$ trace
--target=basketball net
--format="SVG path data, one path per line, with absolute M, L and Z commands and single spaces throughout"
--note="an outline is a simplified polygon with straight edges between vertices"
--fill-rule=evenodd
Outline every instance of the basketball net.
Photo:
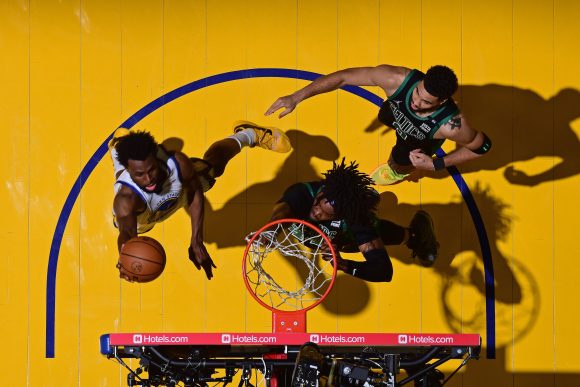
M 306 332 L 306 312 L 319 304 L 330 293 L 336 274 L 335 252 L 329 239 L 321 230 L 305 221 L 294 219 L 283 219 L 268 224 L 256 232 L 247 236 L 248 245 L 244 254 L 243 269 L 246 286 L 254 298 L 263 306 L 272 311 L 272 332 Z

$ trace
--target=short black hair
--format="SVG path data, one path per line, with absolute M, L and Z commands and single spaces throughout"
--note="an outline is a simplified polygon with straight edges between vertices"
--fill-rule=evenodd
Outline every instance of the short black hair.
M 156 155 L 158 145 L 153 136 L 149 132 L 143 131 L 131 131 L 130 133 L 117 139 L 114 146 L 117 152 L 117 159 L 124 167 L 128 167 L 128 160 L 137 160 L 142 161 L 147 159 L 151 154 Z
M 358 170 L 358 164 L 354 161 L 347 164 L 344 157 L 340 163 L 333 162 L 333 168 L 324 173 L 322 192 L 324 197 L 328 200 L 335 210 L 337 218 L 344 219 L 349 225 L 370 225 L 376 212 L 380 199 L 378 192 L 372 188 L 373 182 L 370 176 Z
M 441 65 L 436 65 L 429 68 L 424 77 L 424 86 L 426 91 L 430 94 L 442 100 L 450 98 L 457 90 L 458 86 L 458 79 L 454 72 L 448 67 Z

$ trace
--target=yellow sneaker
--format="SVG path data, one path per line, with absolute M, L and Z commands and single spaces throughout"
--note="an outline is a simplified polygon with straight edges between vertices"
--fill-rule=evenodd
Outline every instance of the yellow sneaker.
M 284 132 L 277 128 L 271 127 L 262 127 L 254 123 L 247 121 L 237 121 L 234 125 L 234 134 L 242 130 L 249 129 L 253 130 L 255 134 L 256 140 L 255 144 L 251 146 L 258 146 L 265 149 L 281 153 L 286 153 L 293 149 L 289 139 Z
M 395 171 L 390 167 L 388 162 L 377 167 L 370 175 L 374 182 L 378 185 L 390 185 L 400 181 L 409 176 L 409 174 L 399 173 Z

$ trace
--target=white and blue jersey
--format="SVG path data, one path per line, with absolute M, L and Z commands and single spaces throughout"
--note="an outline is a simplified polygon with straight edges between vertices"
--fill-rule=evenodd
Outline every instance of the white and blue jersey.
M 136 194 L 141 198 L 146 205 L 146 209 L 137 215 L 137 234 L 144 233 L 152 229 L 156 223 L 162 222 L 186 204 L 187 200 L 180 176 L 179 166 L 175 158 L 167 154 L 162 147 L 158 147 L 157 156 L 160 167 L 167 171 L 167 176 L 159 192 L 152 193 L 144 190 L 134 183 L 125 167 L 117 161 L 117 153 L 114 147 L 111 147 L 111 154 L 117 179 L 114 185 L 115 194 L 117 194 L 122 186 L 127 186 Z

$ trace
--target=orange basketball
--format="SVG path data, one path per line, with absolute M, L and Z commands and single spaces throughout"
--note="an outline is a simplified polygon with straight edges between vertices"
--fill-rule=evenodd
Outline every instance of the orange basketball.
M 122 275 L 129 277 L 131 281 L 140 282 L 140 283 L 149 282 L 157 278 L 163 272 L 166 261 L 166 255 L 163 247 L 159 242 L 152 238 L 144 236 L 139 236 L 131 239 L 124 244 L 121 250 L 119 261 L 119 269 Z

